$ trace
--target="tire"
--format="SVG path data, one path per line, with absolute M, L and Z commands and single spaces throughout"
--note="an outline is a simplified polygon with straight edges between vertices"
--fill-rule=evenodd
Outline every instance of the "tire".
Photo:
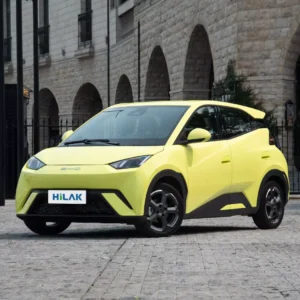
M 165 183 L 160 183 L 155 186 L 146 200 L 145 209 L 145 215 L 147 219 L 144 223 L 135 224 L 136 229 L 143 234 L 152 237 L 164 237 L 169 236 L 173 234 L 178 230 L 181 225 L 184 216 L 185 210 L 184 202 L 180 194 L 177 189 L 170 185 Z
M 274 181 L 269 181 L 263 186 L 259 195 L 259 200 L 260 206 L 258 212 L 253 216 L 253 220 L 257 227 L 261 229 L 274 229 L 278 228 L 282 221 L 283 220 L 285 205 L 286 202 L 284 198 L 284 194 L 282 189 L 278 183 Z
M 33 232 L 40 235 L 56 235 L 61 233 L 67 229 L 70 225 L 72 223 L 67 221 L 54 223 L 50 225 L 49 225 L 44 221 L 40 220 L 42 221 L 25 220 L 24 222 L 27 227 Z

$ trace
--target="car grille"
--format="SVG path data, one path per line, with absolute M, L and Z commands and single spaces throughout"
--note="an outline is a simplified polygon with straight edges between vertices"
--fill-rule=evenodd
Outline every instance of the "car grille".
M 115 212 L 107 202 L 104 198 L 99 191 L 87 191 L 87 204 L 48 204 L 48 191 L 43 192 L 39 192 L 28 212 L 28 214 L 38 215 L 53 216 L 67 216 L 65 215 L 74 216 L 115 216 L 116 214 Z

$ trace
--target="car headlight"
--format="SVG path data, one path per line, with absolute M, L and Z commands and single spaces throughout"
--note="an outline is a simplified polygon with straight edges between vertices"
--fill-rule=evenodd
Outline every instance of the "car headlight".
M 137 168 L 143 165 L 151 156 L 141 156 L 139 157 L 138 157 L 126 159 L 112 163 L 109 165 L 116 169 L 122 169 Z
M 34 170 L 38 170 L 44 166 L 46 165 L 41 161 L 35 157 L 34 156 L 30 158 L 27 163 L 27 168 Z

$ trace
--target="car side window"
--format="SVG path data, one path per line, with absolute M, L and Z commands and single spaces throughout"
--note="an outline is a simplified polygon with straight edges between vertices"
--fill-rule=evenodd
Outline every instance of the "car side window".
M 220 108 L 219 107 L 220 111 L 219 117 L 220 121 L 221 135 L 223 139 L 228 139 L 236 137 L 243 134 L 248 133 L 252 131 L 251 117 L 246 113 L 242 111 L 233 108 L 221 107 Z
M 210 132 L 212 137 L 210 141 L 218 140 L 219 138 L 219 133 L 217 120 L 217 116 L 215 108 L 211 106 L 206 106 L 198 109 L 192 116 L 188 122 L 185 126 L 182 134 L 180 138 L 182 140 L 187 139 L 188 136 L 191 131 L 197 128 L 204 129 L 205 129 Z

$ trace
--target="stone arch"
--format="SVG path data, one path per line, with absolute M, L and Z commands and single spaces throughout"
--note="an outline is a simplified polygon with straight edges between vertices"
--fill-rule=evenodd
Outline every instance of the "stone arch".
M 79 89 L 76 95 L 73 103 L 72 114 L 72 118 L 73 122 L 77 122 L 81 123 L 86 121 L 98 113 L 103 109 L 103 105 L 102 100 L 98 91 L 94 85 L 90 83 L 84 83 Z
M 211 99 L 212 94 L 212 90 L 214 79 L 214 68 L 211 48 L 209 38 L 206 30 L 203 25 L 197 25 L 194 29 L 191 35 L 186 56 L 186 59 L 184 72 L 183 99 L 200 99 Z
M 297 29 L 294 33 L 289 42 L 288 48 L 286 50 L 284 61 L 284 75 L 289 76 L 294 76 L 295 74 L 295 70 L 298 58 L 299 58 L 300 52 L 300 26 L 299 24 Z
M 287 159 L 289 166 L 296 166 L 299 171 L 300 169 L 300 143 L 298 126 L 300 121 L 300 24 L 298 19 L 296 23 L 294 22 L 289 35 L 288 35 L 284 44 L 283 52 L 279 64 L 282 69 L 282 105 L 283 113 L 285 109 L 284 104 L 287 100 L 291 100 L 295 103 L 294 108 L 295 118 L 297 126 L 284 128 L 282 131 L 283 138 L 285 139 L 283 147 L 283 152 Z M 293 149 L 293 151 L 288 151 L 288 149 Z M 293 182 L 294 178 L 291 179 Z
M 59 111 L 57 102 L 54 95 L 53 94 L 48 88 L 44 88 L 39 91 L 39 112 L 40 118 L 45 119 L 45 118 L 50 119 L 49 122 L 54 124 L 58 124 L 59 115 Z
M 170 100 L 170 81 L 167 63 L 162 49 L 160 46 L 156 46 L 153 51 L 151 55 L 148 67 L 146 78 L 145 97 L 145 101 L 169 100 Z
M 41 149 L 54 146 L 59 142 L 59 134 L 60 136 L 59 127 L 59 110 L 57 102 L 55 97 L 49 88 L 44 88 L 39 91 L 39 109 L 40 129 L 39 127 L 40 135 L 40 147 Z M 33 111 L 35 107 L 33 105 Z M 34 117 L 34 112 L 32 114 Z
M 131 83 L 126 75 L 122 75 L 120 78 L 117 88 L 116 93 L 115 103 L 117 104 L 120 103 L 126 103 L 133 102 L 133 95 Z
M 295 111 L 296 113 L 300 112 L 300 26 L 298 23 L 297 29 L 293 31 L 293 35 L 289 37 L 289 43 L 286 50 L 283 62 L 283 66 L 284 84 L 283 88 L 284 100 L 292 100 L 295 104 Z

